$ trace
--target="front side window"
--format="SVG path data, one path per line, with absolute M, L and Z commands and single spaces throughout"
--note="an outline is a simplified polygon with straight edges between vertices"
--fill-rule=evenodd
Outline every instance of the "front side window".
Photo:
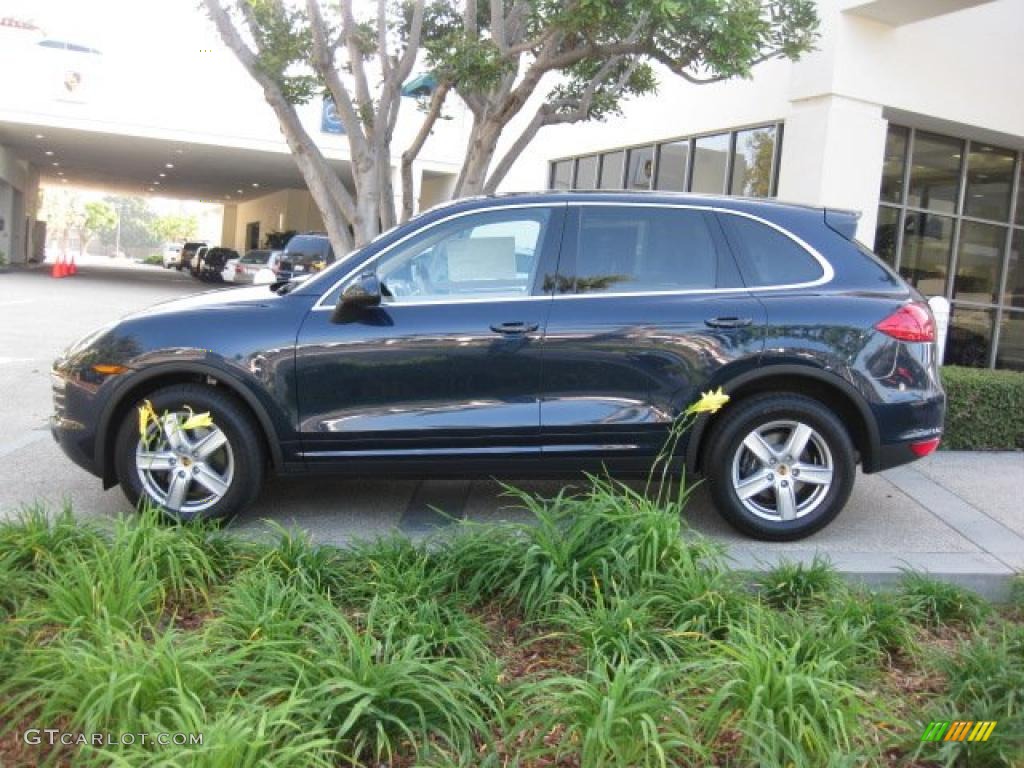
M 595 206 L 580 208 L 576 241 L 574 289 L 576 293 L 659 292 L 715 288 L 718 284 L 718 253 L 705 214 L 699 210 L 631 206 Z
M 741 264 L 747 285 L 757 287 L 799 284 L 816 280 L 824 276 L 822 267 L 807 250 L 787 235 L 766 224 L 743 216 L 724 214 L 722 219 Z
M 448 300 L 519 297 L 529 295 L 535 280 L 543 243 L 551 217 L 548 207 L 475 213 L 442 223 L 398 246 L 380 258 L 377 269 L 386 303 L 397 304 L 430 300 Z

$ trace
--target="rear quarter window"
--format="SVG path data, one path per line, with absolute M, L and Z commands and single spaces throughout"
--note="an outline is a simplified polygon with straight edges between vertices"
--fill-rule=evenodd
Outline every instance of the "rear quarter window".
M 782 232 L 762 222 L 742 216 L 724 214 L 720 217 L 729 241 L 736 254 L 746 284 L 751 287 L 789 285 L 812 282 L 821 278 L 824 273 L 822 266 L 804 247 Z

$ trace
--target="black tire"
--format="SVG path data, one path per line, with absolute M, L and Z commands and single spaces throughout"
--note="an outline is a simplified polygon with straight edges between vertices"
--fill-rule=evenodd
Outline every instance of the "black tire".
M 229 518 L 255 501 L 262 485 L 265 463 L 262 436 L 258 426 L 247 409 L 232 396 L 211 386 L 196 384 L 185 384 L 166 387 L 150 394 L 148 398 L 157 414 L 162 416 L 166 412 L 185 411 L 187 406 L 197 413 L 209 411 L 215 425 L 224 433 L 231 451 L 233 471 L 227 490 L 219 500 L 201 511 L 179 513 L 164 509 L 167 515 L 176 520 Z M 136 452 L 139 442 L 139 402 L 127 411 L 118 429 L 115 445 L 115 465 L 121 488 L 133 506 L 145 495 L 159 505 L 159 501 L 146 492 L 136 464 Z M 197 492 L 204 490 L 197 484 Z
M 726 407 L 711 434 L 704 462 L 709 488 L 713 501 L 723 518 L 739 531 L 760 540 L 783 541 L 801 539 L 821 529 L 835 518 L 844 507 L 852 490 L 856 474 L 855 448 L 840 419 L 822 402 L 805 396 L 787 393 L 776 393 L 756 396 Z M 738 474 L 744 465 L 757 464 L 754 455 L 745 448 L 743 441 L 756 429 L 768 429 L 770 435 L 773 424 L 787 422 L 805 425 L 815 432 L 816 439 L 808 442 L 810 454 L 804 453 L 808 461 L 824 463 L 823 455 L 830 455 L 832 465 L 831 484 L 823 491 L 816 484 L 793 482 L 792 471 L 786 462 L 779 462 L 779 471 L 774 473 L 756 466 L 746 476 Z M 734 487 L 734 461 L 739 479 L 750 479 L 757 471 L 766 471 L 774 483 L 790 483 L 799 510 L 801 493 L 808 511 L 789 520 L 762 516 L 748 507 Z M 780 505 L 777 493 L 785 493 L 776 486 L 768 488 L 749 502 L 755 507 L 762 503 L 771 512 L 770 500 L 774 499 L 776 510 Z M 784 436 L 786 427 L 779 426 L 779 434 Z

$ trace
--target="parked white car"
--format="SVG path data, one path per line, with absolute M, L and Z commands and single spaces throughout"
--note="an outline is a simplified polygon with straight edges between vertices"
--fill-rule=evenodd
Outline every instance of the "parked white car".
M 169 244 L 164 247 L 162 259 L 164 268 L 169 269 L 173 267 L 180 267 L 182 244 Z
M 276 281 L 276 275 L 283 251 L 277 250 L 260 249 L 249 251 L 239 260 L 233 276 L 233 282 L 240 284 L 269 284 Z

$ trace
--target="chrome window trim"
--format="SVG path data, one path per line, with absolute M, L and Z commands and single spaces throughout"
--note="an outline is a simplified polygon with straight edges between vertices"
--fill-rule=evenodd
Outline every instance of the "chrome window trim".
M 394 307 L 483 303 L 516 301 L 569 300 L 625 297 L 702 295 L 794 290 L 824 285 L 834 280 L 834 269 L 818 250 L 798 236 L 780 225 L 749 212 L 719 206 L 684 203 L 637 201 L 579 201 L 516 204 L 472 209 L 458 212 L 437 220 L 426 227 L 413 231 L 388 246 L 333 283 L 321 296 L 313 306 L 312 311 L 334 311 L 334 306 L 324 304 L 325 299 L 345 282 L 377 260 L 414 236 L 447 222 L 470 214 L 494 211 L 563 206 L 616 207 L 626 206 L 696 210 L 743 217 L 772 228 L 794 242 L 814 259 L 822 270 L 822 275 L 815 280 L 788 284 L 725 288 L 683 289 L 678 290 L 542 295 L 423 300 L 384 305 Z

